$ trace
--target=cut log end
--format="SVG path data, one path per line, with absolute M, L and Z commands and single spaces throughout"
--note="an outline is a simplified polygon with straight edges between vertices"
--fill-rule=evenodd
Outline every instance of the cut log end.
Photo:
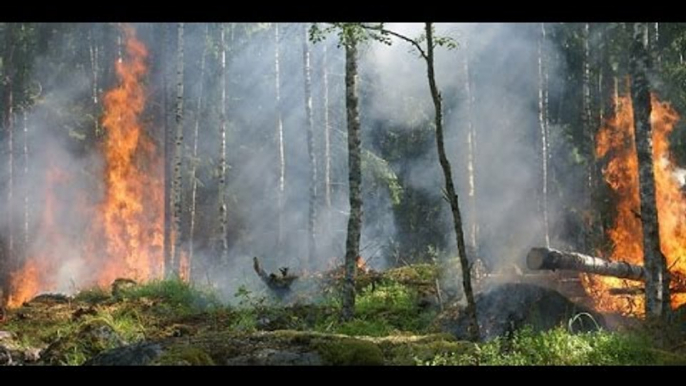
M 546 251 L 544 248 L 532 248 L 527 255 L 527 267 L 532 270 L 540 270 L 545 268 L 543 266 L 545 261 Z

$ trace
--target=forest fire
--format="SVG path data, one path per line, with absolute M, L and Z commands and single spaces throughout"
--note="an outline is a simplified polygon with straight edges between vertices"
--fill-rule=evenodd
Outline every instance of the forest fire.
M 107 134 L 103 147 L 106 164 L 105 178 L 106 196 L 98 212 L 103 229 L 96 228 L 94 232 L 104 232 L 107 259 L 97 280 L 100 285 L 107 285 L 120 276 L 140 280 L 161 276 L 163 270 L 163 200 L 161 179 L 155 177 L 161 169 L 161 163 L 155 161 L 155 146 L 146 135 L 140 121 L 140 116 L 145 107 L 145 89 L 142 81 L 147 72 L 146 63 L 147 49 L 135 36 L 134 30 L 130 27 L 124 27 L 127 59 L 116 63 L 116 72 L 120 85 L 107 93 L 104 98 L 105 112 L 102 122 Z M 160 168 L 143 169 L 151 164 Z
M 55 185 L 68 183 L 68 172 L 50 168 L 46 174 L 45 200 L 38 226 L 47 237 L 38 245 L 31 245 L 27 251 L 28 258 L 21 267 L 11 275 L 8 307 L 16 307 L 41 292 L 56 290 L 57 274 L 65 263 L 75 256 L 57 256 L 55 251 L 80 251 L 79 266 L 88 266 L 87 270 L 79 271 L 79 276 L 70 278 L 74 284 L 108 286 L 117 278 L 124 277 L 142 281 L 161 277 L 164 271 L 163 248 L 163 209 L 162 158 L 144 129 L 140 118 L 145 108 L 146 98 L 144 79 L 148 71 L 146 65 L 147 51 L 142 42 L 138 40 L 132 27 L 123 27 L 124 49 L 122 60 L 116 62 L 117 85 L 105 94 L 102 124 L 107 134 L 100 148 L 104 162 L 103 176 L 99 183 L 104 186 L 104 198 L 93 206 L 87 199 L 80 200 L 76 209 L 55 199 Z M 89 219 L 84 237 L 65 233 L 56 217 L 65 215 L 74 210 L 84 211 Z M 56 248 L 66 243 L 81 244 L 65 248 Z M 79 196 L 87 196 L 91 192 L 79 192 Z
M 610 157 L 603 171 L 604 177 L 617 198 L 616 214 L 613 226 L 607 233 L 614 247 L 609 259 L 614 261 L 621 260 L 632 264 L 643 265 L 642 239 L 639 204 L 638 163 L 634 139 L 633 108 L 629 97 L 620 97 L 617 101 L 617 114 L 607 122 L 598 133 L 596 140 L 596 158 Z M 679 118 L 677 114 L 668 103 L 661 102 L 653 94 L 651 119 L 653 134 L 653 153 L 659 226 L 660 230 L 661 248 L 666 257 L 670 273 L 675 274 L 686 274 L 686 260 L 682 259 L 686 252 L 686 230 L 683 223 L 683 216 L 686 211 L 686 202 L 669 149 L 669 136 Z M 641 285 L 636 282 L 612 277 L 584 275 L 582 279 L 586 289 L 594 300 L 599 310 L 639 316 L 644 314 L 644 300 L 642 296 L 620 296 L 612 295 L 610 289 L 624 288 L 631 289 Z M 676 307 L 686 303 L 686 294 L 675 292 L 672 296 L 672 306 Z

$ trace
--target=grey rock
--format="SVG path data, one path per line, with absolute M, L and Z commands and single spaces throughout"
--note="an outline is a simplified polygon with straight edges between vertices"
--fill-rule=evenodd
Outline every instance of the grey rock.
M 143 342 L 127 346 L 117 348 L 103 352 L 85 362 L 83 366 L 136 366 L 147 365 L 159 357 L 163 352 L 162 345 L 154 343 Z
M 290 366 L 294 365 L 299 366 L 313 366 L 322 365 L 322 360 L 318 353 L 312 352 L 298 352 L 282 350 L 268 349 L 263 349 L 251 355 L 242 355 L 237 357 L 229 358 L 225 363 L 226 365 L 249 366 Z

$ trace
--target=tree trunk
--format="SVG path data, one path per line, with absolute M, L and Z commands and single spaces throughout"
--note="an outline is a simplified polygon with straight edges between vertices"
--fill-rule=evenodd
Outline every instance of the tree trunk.
M 226 172 L 227 168 L 226 153 L 226 102 L 226 28 L 223 22 L 220 27 L 220 85 L 221 89 L 220 108 L 220 128 L 219 137 L 220 143 L 219 166 L 218 201 L 219 209 L 219 234 L 220 260 L 223 262 L 226 258 L 228 253 L 227 224 L 226 183 Z
M 30 192 L 28 184 L 25 182 L 23 194 L 24 198 L 23 207 L 23 220 L 22 235 L 24 258 L 26 258 L 27 251 L 29 244 L 29 222 L 30 218 L 29 211 L 29 196 Z M 29 177 L 28 134 L 27 109 L 25 105 L 22 111 L 23 129 L 23 175 L 24 181 L 27 181 Z
M 594 171 L 595 159 L 594 155 L 595 141 L 592 114 L 591 99 L 590 50 L 590 27 L 589 23 L 584 23 L 582 30 L 583 47 L 582 66 L 582 126 L 585 140 L 584 141 L 587 152 L 586 181 L 585 188 L 586 191 L 584 207 L 586 211 L 591 211 L 595 184 Z M 584 239 L 585 244 L 584 249 L 588 250 L 592 249 L 592 240 L 594 236 L 593 221 L 590 223 L 585 224 L 586 228 Z
M 601 37 L 603 44 L 602 56 L 600 70 L 601 77 L 600 84 L 600 117 L 601 123 L 615 114 L 614 84 L 616 75 L 611 63 L 610 48 L 610 40 L 607 36 L 607 32 L 603 31 Z
M 323 105 L 324 127 L 324 162 L 325 182 L 324 186 L 325 190 L 325 203 L 329 213 L 331 210 L 331 154 L 330 139 L 331 127 L 329 113 L 329 95 L 328 72 L 328 52 L 326 42 L 323 45 L 322 71 L 323 83 Z M 329 222 L 327 222 L 328 227 Z
M 117 60 L 120 64 L 123 60 L 123 48 L 122 27 L 122 23 L 117 23 L 116 34 L 117 32 Z
M 331 196 L 332 192 L 331 175 L 331 124 L 329 112 L 329 97 L 328 51 L 326 42 L 323 42 L 322 53 L 322 92 L 322 107 L 324 128 L 324 196 L 325 212 L 323 218 L 323 222 L 324 226 L 319 228 L 328 235 L 325 238 L 328 242 L 324 249 L 328 251 L 332 250 L 332 242 L 334 238 L 332 237 L 333 223 L 332 200 Z
M 170 161 L 169 126 L 167 110 L 168 104 L 168 95 L 167 91 L 168 77 L 165 56 L 168 44 L 167 29 L 167 24 L 160 24 L 156 32 L 157 47 L 160 47 L 158 65 L 161 88 L 161 101 L 159 115 L 162 127 L 161 129 L 162 137 L 161 142 L 163 149 L 163 156 L 164 160 L 163 164 L 164 216 L 163 256 L 164 264 L 164 277 L 170 277 L 172 273 L 172 249 L 171 245 L 172 241 L 171 214 L 171 194 Z
M 651 109 L 650 86 L 648 80 L 648 74 L 651 69 L 649 54 L 644 43 L 645 35 L 645 29 L 642 23 L 635 23 L 633 33 L 630 58 L 631 88 L 631 97 L 634 110 L 634 123 L 639 172 L 640 216 L 642 222 L 644 262 L 646 273 L 646 315 L 659 319 L 664 319 L 670 311 L 669 277 L 666 266 L 666 260 L 660 249 L 660 240 L 656 202 L 655 183 L 653 163 L 653 154 L 652 131 L 650 119 Z
M 545 23 L 540 23 L 541 33 L 539 37 L 538 48 L 538 98 L 539 120 L 541 144 L 542 178 L 541 203 L 541 207 L 544 235 L 544 240 L 546 247 L 550 247 L 549 224 L 548 197 L 548 159 L 549 161 L 548 152 L 549 148 L 548 143 L 548 130 L 546 102 L 545 82 L 544 46 L 546 36 Z
M 96 107 L 98 103 L 98 60 L 99 52 L 98 47 L 93 36 L 93 30 L 91 27 L 88 32 L 89 50 L 89 54 L 91 67 L 92 83 L 91 88 L 93 104 Z
M 361 167 L 361 134 L 357 88 L 357 41 L 352 31 L 344 30 L 347 35 L 345 47 L 346 57 L 345 81 L 346 85 L 346 109 L 348 136 L 349 195 L 350 207 L 350 215 L 348 220 L 345 262 L 345 278 L 343 290 L 342 320 L 350 320 L 354 317 L 355 295 L 355 279 L 357 268 L 356 262 L 359 255 L 362 220 L 362 206 L 361 183 L 362 178 Z
M 479 327 L 477 319 L 475 303 L 471 280 L 471 266 L 467 257 L 458 198 L 453 182 L 452 177 L 451 167 L 445 151 L 443 130 L 442 105 L 442 98 L 438 90 L 435 79 L 434 68 L 434 53 L 433 30 L 432 23 L 426 23 L 425 27 L 427 44 L 427 53 L 425 58 L 427 63 L 427 74 L 433 102 L 435 109 L 436 137 L 439 159 L 444 175 L 446 189 L 447 199 L 450 203 L 456 235 L 459 258 L 461 265 L 463 280 L 464 293 L 467 300 L 466 314 L 469 320 L 469 325 L 468 329 L 470 337 L 474 342 L 480 339 Z
M 199 161 L 198 156 L 198 135 L 200 122 L 200 118 L 202 114 L 205 70 L 207 51 L 207 42 L 209 38 L 209 25 L 206 24 L 203 51 L 201 59 L 200 76 L 198 95 L 196 105 L 196 110 L 193 137 L 193 150 L 191 164 L 191 173 L 190 177 L 191 185 L 191 200 L 190 207 L 189 244 L 188 258 L 189 262 L 189 278 L 192 278 L 194 257 L 194 237 L 196 221 L 197 193 L 197 189 L 198 183 L 196 174 Z
M 467 97 L 467 143 L 468 147 L 467 152 L 468 191 L 468 200 L 471 214 L 469 225 L 470 254 L 473 261 L 479 256 L 478 231 L 479 232 L 477 207 L 476 196 L 475 173 L 476 141 L 476 132 L 474 122 L 473 110 L 474 98 L 472 91 L 470 70 L 469 65 L 469 50 L 467 38 L 466 37 L 463 45 L 464 57 L 465 85 L 465 90 Z
M 183 136 L 183 100 L 184 86 L 183 82 L 184 74 L 184 23 L 177 23 L 177 65 L 176 88 L 176 99 L 175 118 L 176 128 L 174 150 L 172 192 L 172 250 L 173 272 L 174 277 L 180 277 L 181 243 L 181 222 L 182 202 L 181 198 L 182 190 L 182 174 L 181 170 L 182 166 Z
M 94 26 L 91 26 L 88 31 L 89 50 L 89 54 L 91 69 L 91 96 L 93 104 L 93 111 L 96 112 L 98 108 L 99 90 L 98 86 L 99 62 L 100 53 L 98 43 L 95 38 L 93 32 Z M 100 134 L 100 121 L 97 119 L 94 120 L 95 130 L 95 135 L 97 138 Z
M 305 103 L 307 142 L 307 146 L 309 159 L 310 169 L 309 205 L 308 222 L 308 260 L 306 265 L 312 263 L 316 257 L 316 204 L 317 192 L 316 188 L 317 178 L 317 169 L 315 151 L 312 105 L 310 52 L 308 44 L 308 32 L 305 23 L 303 29 L 302 36 L 304 68 Z
M 660 51 L 659 42 L 659 22 L 653 23 L 648 23 L 649 33 L 649 44 L 648 48 L 651 55 L 654 61 L 655 65 L 655 70 L 660 71 L 662 63 L 662 59 Z
M 283 131 L 283 115 L 281 99 L 280 60 L 280 44 L 279 23 L 274 23 L 275 53 L 274 51 L 275 65 L 275 92 L 277 116 L 276 129 L 276 134 L 278 153 L 278 167 L 279 173 L 278 177 L 277 198 L 278 223 L 277 224 L 277 247 L 280 251 L 283 240 L 283 219 L 285 187 L 285 151 Z
M 14 27 L 10 22 L 7 26 L 5 45 L 5 49 L 3 57 L 4 96 L 3 117 L 3 125 L 7 133 L 7 150 L 8 171 L 7 188 L 6 207 L 7 213 L 5 218 L 7 229 L 7 236 L 5 248 L 2 252 L 4 263 L 0 268 L 0 288 L 6 301 L 9 295 L 9 275 L 13 271 L 15 263 L 14 248 L 14 239 L 12 219 L 13 217 L 13 201 L 14 179 L 13 173 L 14 165 L 13 144 L 14 102 L 13 88 L 14 80 Z
M 634 265 L 621 261 L 609 261 L 601 258 L 585 255 L 580 253 L 560 251 L 555 249 L 545 248 L 532 248 L 527 255 L 527 268 L 534 270 L 570 270 L 639 281 L 645 281 L 645 271 L 643 267 Z

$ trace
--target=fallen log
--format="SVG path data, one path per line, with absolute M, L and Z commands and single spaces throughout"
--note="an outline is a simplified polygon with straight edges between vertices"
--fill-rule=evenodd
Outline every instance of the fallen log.
M 645 289 L 642 287 L 630 287 L 626 288 L 612 288 L 607 291 L 611 295 L 619 296 L 623 295 L 636 296 L 642 295 L 641 296 L 645 293 Z
M 618 296 L 619 295 L 624 295 L 635 296 L 642 295 L 646 292 L 644 287 L 628 287 L 626 288 L 612 288 L 608 290 L 609 294 Z M 686 288 L 677 284 L 677 285 L 670 287 L 670 293 L 674 294 L 677 293 L 686 293 Z
M 566 252 L 548 248 L 532 248 L 527 255 L 527 265 L 529 269 L 536 270 L 571 270 L 638 281 L 645 281 L 645 271 L 643 267 L 619 261 L 610 261 L 600 258 L 586 255 L 574 252 Z

